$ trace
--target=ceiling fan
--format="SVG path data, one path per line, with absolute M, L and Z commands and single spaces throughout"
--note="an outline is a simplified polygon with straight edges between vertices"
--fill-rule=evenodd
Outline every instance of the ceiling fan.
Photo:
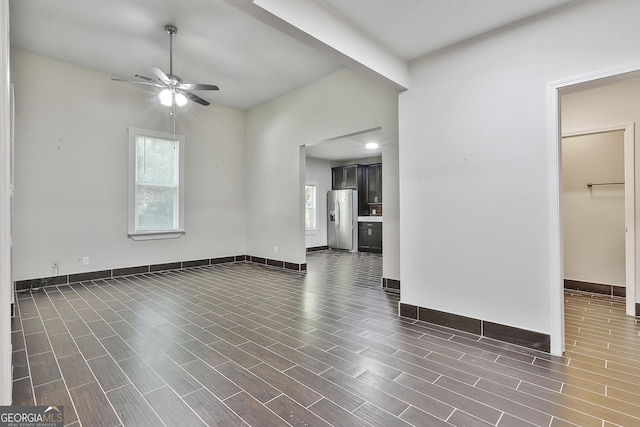
M 170 106 L 184 106 L 189 99 L 206 107 L 210 103 L 190 91 L 195 90 L 219 90 L 218 86 L 209 84 L 183 83 L 182 79 L 178 76 L 173 74 L 172 66 L 173 62 L 172 57 L 172 38 L 177 32 L 177 27 L 172 25 L 166 25 L 165 30 L 169 34 L 170 42 L 170 62 L 169 73 L 167 74 L 157 68 L 152 67 L 151 70 L 155 75 L 156 79 L 151 78 L 137 73 L 130 79 L 112 78 L 112 80 L 148 85 L 162 89 L 157 96 L 163 105 Z

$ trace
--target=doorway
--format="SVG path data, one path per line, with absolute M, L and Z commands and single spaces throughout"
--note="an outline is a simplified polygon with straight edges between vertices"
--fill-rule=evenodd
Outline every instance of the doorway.
M 562 216 L 562 175 L 561 154 L 562 144 L 561 139 L 563 130 L 561 124 L 561 98 L 565 95 L 596 88 L 602 88 L 622 82 L 640 79 L 640 62 L 625 66 L 603 70 L 584 75 L 549 83 L 547 95 L 548 109 L 548 135 L 547 139 L 549 212 L 549 275 L 551 314 L 551 354 L 562 355 L 564 348 L 564 248 Z M 627 284 L 626 293 L 626 315 L 636 315 L 636 299 L 638 278 L 635 266 L 635 255 L 632 262 L 626 264 Z M 637 237 L 635 231 L 635 205 L 626 208 L 625 216 L 634 219 L 626 223 L 626 243 L 627 251 L 635 251 Z M 625 150 L 628 139 L 633 150 L 635 142 L 634 119 L 630 119 L 624 126 L 602 126 L 601 131 L 617 129 L 625 129 Z M 625 170 L 634 171 L 635 157 L 625 156 Z M 625 198 L 631 200 L 634 195 L 632 185 L 625 185 Z M 628 179 L 626 175 L 624 181 L 635 184 L 635 172 Z M 619 117 L 615 120 L 619 123 L 623 119 Z
M 306 227 L 306 232 L 305 246 L 307 251 L 313 251 L 317 249 L 323 249 L 328 247 L 327 230 L 327 192 L 333 189 L 332 169 L 335 168 L 355 165 L 382 164 L 383 152 L 386 146 L 382 138 L 382 127 L 376 127 L 304 145 L 305 177 L 305 219 L 309 210 L 306 205 L 314 205 L 308 202 L 307 191 L 315 187 L 315 199 L 316 213 L 315 230 Z M 366 144 L 375 141 L 376 147 L 366 148 Z M 354 182 L 357 175 L 354 173 Z M 365 174 L 361 174 L 363 179 Z

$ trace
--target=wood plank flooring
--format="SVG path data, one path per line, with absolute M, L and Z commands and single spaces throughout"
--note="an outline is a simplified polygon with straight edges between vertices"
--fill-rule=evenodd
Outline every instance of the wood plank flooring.
M 566 354 L 559 357 L 397 316 L 398 296 L 380 290 L 381 255 L 324 251 L 309 254 L 307 275 L 245 263 L 229 264 L 87 282 L 51 288 L 31 294 L 19 294 L 18 315 L 13 321 L 14 405 L 64 405 L 67 426 L 447 426 L 640 426 L 640 327 L 638 319 L 624 316 L 624 299 L 570 291 L 565 293 Z

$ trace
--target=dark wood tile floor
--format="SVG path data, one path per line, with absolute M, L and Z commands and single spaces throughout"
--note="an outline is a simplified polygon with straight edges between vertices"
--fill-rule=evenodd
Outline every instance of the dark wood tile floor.
M 14 405 L 64 404 L 66 425 L 74 426 L 351 426 L 640 426 L 640 326 L 636 319 L 624 316 L 624 300 L 575 292 L 566 293 L 566 356 L 558 357 L 396 316 L 398 297 L 380 289 L 381 261 L 380 255 L 319 252 L 309 254 L 307 275 L 243 263 L 93 281 L 19 295 L 19 316 L 13 320 Z

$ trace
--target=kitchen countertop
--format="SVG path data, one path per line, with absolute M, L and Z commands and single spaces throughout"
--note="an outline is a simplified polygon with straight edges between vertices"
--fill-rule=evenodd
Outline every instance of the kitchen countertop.
M 383 217 L 381 216 L 358 216 L 358 222 L 383 222 Z

